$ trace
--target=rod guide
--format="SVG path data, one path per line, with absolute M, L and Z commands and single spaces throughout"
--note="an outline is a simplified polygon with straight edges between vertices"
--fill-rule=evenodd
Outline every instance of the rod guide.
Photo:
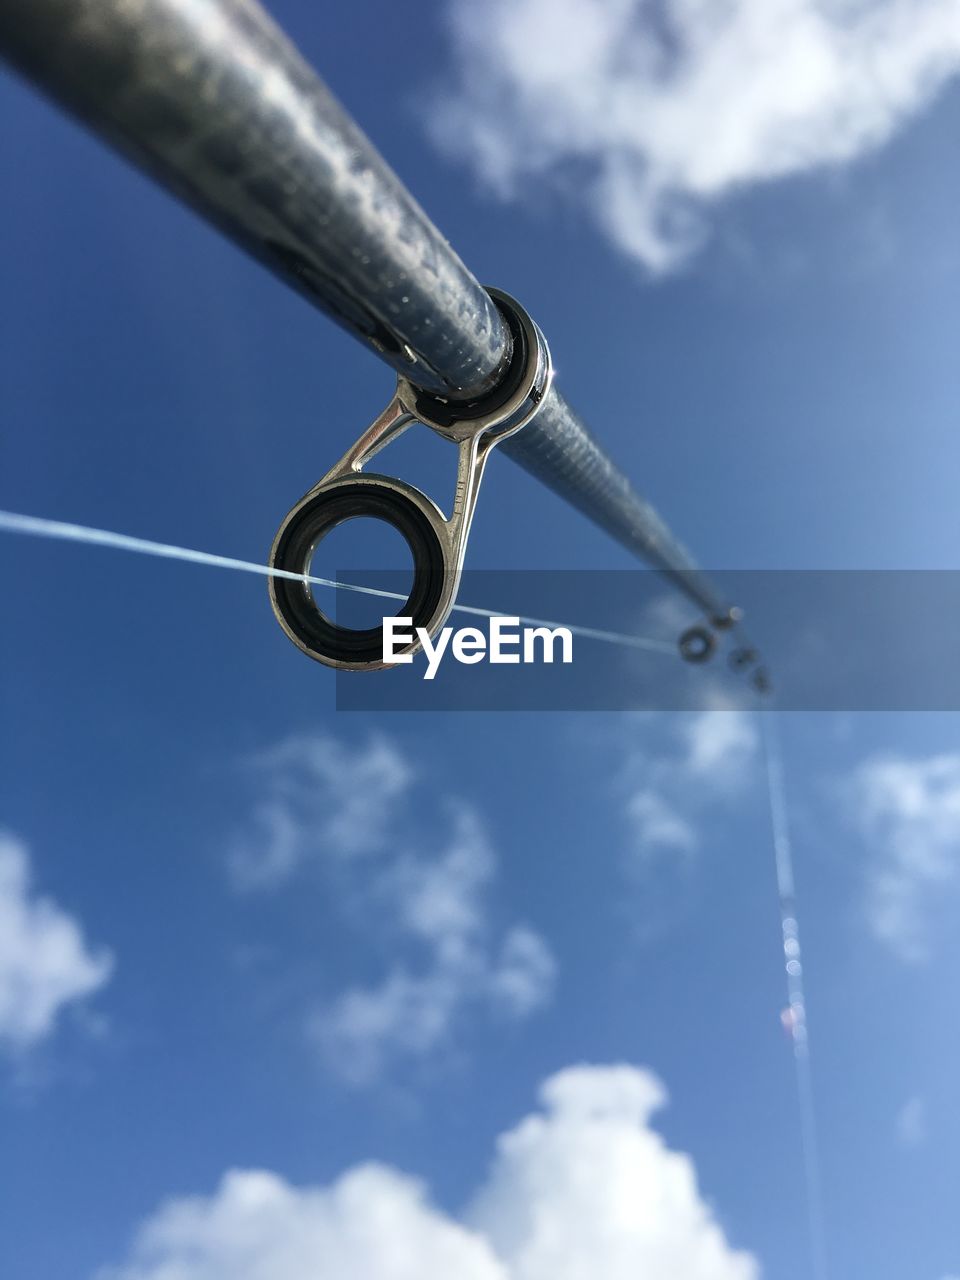
M 276 536 L 269 560 L 271 567 L 307 576 L 317 544 L 337 525 L 357 517 L 381 519 L 396 528 L 408 543 L 414 563 L 414 581 L 409 597 L 396 616 L 409 617 L 432 638 L 442 627 L 456 600 L 470 528 L 486 463 L 494 446 L 528 426 L 543 405 L 554 373 L 546 339 L 528 313 L 511 296 L 493 288 L 487 290 L 514 335 L 510 359 L 498 387 L 483 397 L 461 404 L 428 394 L 400 376 L 393 399 L 344 456 L 287 514 Z M 340 627 L 316 603 L 309 583 L 271 577 L 268 588 L 274 613 L 287 636 L 307 655 L 328 666 L 346 670 L 383 669 L 383 626 L 361 630 Z M 448 517 L 425 493 L 404 481 L 382 474 L 362 472 L 366 463 L 416 421 L 458 446 L 457 484 L 452 511 Z M 415 653 L 421 646 L 416 640 L 404 652 Z

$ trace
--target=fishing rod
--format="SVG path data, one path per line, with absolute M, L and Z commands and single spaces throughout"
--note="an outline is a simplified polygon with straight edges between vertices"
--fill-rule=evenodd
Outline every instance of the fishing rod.
M 416 571 L 408 610 L 430 629 L 441 625 L 455 597 L 484 462 L 494 445 L 674 584 L 704 615 L 679 638 L 680 655 L 694 663 L 711 658 L 720 632 L 739 631 L 740 611 L 719 598 L 684 546 L 604 452 L 553 385 L 549 352 L 540 330 L 515 299 L 480 285 L 353 120 L 256 0 L 0 0 L 0 53 L 12 66 L 368 347 L 399 375 L 391 404 L 348 454 L 288 514 L 273 546 L 271 565 L 306 575 L 316 543 L 339 522 L 368 515 L 395 525 L 410 545 Z M 391 477 L 362 474 L 366 460 L 415 421 L 459 445 L 457 500 L 449 518 L 422 492 Z M 280 624 L 303 651 L 329 665 L 368 668 L 381 628 L 363 634 L 334 626 L 308 591 L 271 577 L 271 599 Z M 766 680 L 755 651 L 743 639 L 730 657 L 760 685 Z

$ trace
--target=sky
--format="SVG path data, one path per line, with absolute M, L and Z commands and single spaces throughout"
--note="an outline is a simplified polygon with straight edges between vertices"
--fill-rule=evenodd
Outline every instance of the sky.
M 0 666 L 0 1274 L 13 1280 L 430 1280 L 455 1274 L 470 1280 L 814 1280 L 792 1047 L 780 1021 L 786 993 L 761 734 L 751 713 L 390 712 L 337 710 L 334 676 L 288 644 L 256 577 L 3 534 Z M 272 11 L 479 278 L 519 296 L 548 334 L 564 394 L 707 569 L 956 569 L 958 442 L 960 20 L 954 0 L 494 0 L 402 6 L 359 0 L 330 20 L 305 0 L 271 0 Z M 2 200 L 0 507 L 262 562 L 281 517 L 387 403 L 392 375 L 353 341 L 15 79 L 0 81 Z M 835 1280 L 954 1280 L 960 1275 L 957 966 L 960 961 L 960 725 L 954 713 L 834 712 L 779 717 L 806 983 L 828 1273 Z M 628 555 L 503 458 L 492 460 L 468 552 L 474 569 L 627 569 Z M 416 483 L 441 483 L 447 458 L 415 442 L 396 459 Z

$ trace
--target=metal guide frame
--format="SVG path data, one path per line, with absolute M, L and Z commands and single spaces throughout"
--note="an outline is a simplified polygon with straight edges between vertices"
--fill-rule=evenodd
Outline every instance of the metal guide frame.
M 487 460 L 494 447 L 530 425 L 542 407 L 551 384 L 553 371 L 548 346 L 538 326 L 516 301 L 500 290 L 487 290 L 513 335 L 512 358 L 499 387 L 470 405 L 456 405 L 428 395 L 401 377 L 391 402 L 333 468 L 288 513 L 273 544 L 270 567 L 307 576 L 316 547 L 330 531 L 350 518 L 379 518 L 397 529 L 408 543 L 414 562 L 413 587 L 398 615 L 411 618 L 412 627 L 434 636 L 450 614 L 459 586 L 469 533 Z M 328 617 L 314 600 L 310 584 L 272 576 L 268 586 L 275 615 L 289 638 L 307 655 L 327 665 L 350 671 L 383 668 L 383 626 L 360 630 L 344 628 Z M 418 421 L 458 447 L 456 494 L 449 516 L 416 487 L 387 475 L 363 472 L 364 466 L 409 427 Z M 415 654 L 422 646 L 417 638 L 400 653 Z

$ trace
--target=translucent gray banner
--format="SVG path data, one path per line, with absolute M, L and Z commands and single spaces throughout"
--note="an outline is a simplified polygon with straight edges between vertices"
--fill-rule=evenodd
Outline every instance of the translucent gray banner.
M 429 680 L 426 656 L 385 671 L 337 673 L 337 707 L 343 710 L 664 710 L 757 705 L 752 664 L 733 669 L 745 636 L 717 632 L 717 649 L 708 661 L 692 665 L 681 658 L 676 641 L 685 628 L 705 622 L 654 571 L 471 571 L 464 575 L 457 603 L 524 619 L 544 620 L 571 628 L 572 660 L 565 663 L 559 638 L 553 638 L 554 662 L 543 661 L 547 637 L 534 635 L 529 661 L 490 661 L 492 620 L 456 611 L 447 622 L 451 632 Z M 710 574 L 723 598 L 744 608 L 743 632 L 759 653 L 778 707 L 788 710 L 960 710 L 960 571 L 789 571 L 717 571 Z M 330 591 L 320 603 L 343 626 L 371 625 L 371 597 Z M 403 593 L 410 583 L 401 574 L 351 574 L 343 580 Z M 520 631 L 516 644 L 501 645 L 502 655 L 523 657 L 522 625 L 504 628 L 508 636 Z M 400 610 L 400 603 L 380 600 L 373 621 Z M 457 640 L 456 633 L 467 626 L 480 632 Z M 613 633 L 607 640 L 588 633 Z

